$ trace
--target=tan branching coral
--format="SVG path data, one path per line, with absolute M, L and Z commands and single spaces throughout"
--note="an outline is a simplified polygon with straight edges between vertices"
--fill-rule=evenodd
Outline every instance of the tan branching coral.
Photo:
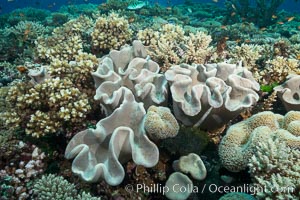
M 262 80 L 260 81 L 264 84 L 281 83 L 286 80 L 287 76 L 291 74 L 300 74 L 300 72 L 299 68 L 300 64 L 298 60 L 294 59 L 291 59 L 280 56 L 276 56 L 274 59 L 270 60 L 267 61 L 267 65 L 264 70 L 263 70 L 259 73 L 261 77 Z
M 262 47 L 258 45 L 247 44 L 243 44 L 240 46 L 235 46 L 229 50 L 229 55 L 232 59 L 233 57 L 234 62 L 242 61 L 244 66 L 249 70 L 252 72 L 256 72 L 257 70 L 256 62 L 261 56 Z
M 211 54 L 212 48 L 209 47 L 210 42 L 212 41 L 211 37 L 203 32 L 190 33 L 189 35 L 186 34 L 181 26 L 169 24 L 164 24 L 159 32 L 154 30 L 150 28 L 145 29 L 138 32 L 138 39 L 148 46 L 148 52 L 152 59 L 159 63 L 162 67 L 161 68 L 162 71 L 166 71 L 174 64 L 186 63 L 190 64 L 194 63 L 203 64 L 207 61 L 207 57 Z
M 60 80 L 62 79 L 58 78 L 48 79 L 42 83 L 31 87 L 22 83 L 11 88 L 6 100 L 10 105 L 10 110 L 2 114 L 7 127 L 20 126 L 26 128 L 26 133 L 35 137 L 39 137 L 49 133 L 54 133 L 68 127 L 68 125 L 75 124 L 82 121 L 91 108 L 87 99 L 86 94 L 80 92 L 80 90 L 74 87 L 72 82 L 67 79 Z
M 128 19 L 127 21 L 124 17 L 119 17 L 117 13 L 111 13 L 110 15 L 106 16 L 102 16 L 97 19 L 96 22 L 94 29 L 91 35 L 92 37 L 92 41 L 94 50 L 100 52 L 104 52 L 108 51 L 112 49 L 118 49 L 122 46 L 124 45 L 131 40 L 132 32 L 132 31 L 129 27 Z
M 82 52 L 83 48 L 83 38 L 91 28 L 93 24 L 91 20 L 86 17 L 82 16 L 76 19 L 71 20 L 60 27 L 54 29 L 52 35 L 48 37 L 40 37 L 36 42 L 36 46 L 37 56 L 41 59 L 50 61 L 54 59 L 65 60 L 69 61 L 74 60 L 77 55 Z

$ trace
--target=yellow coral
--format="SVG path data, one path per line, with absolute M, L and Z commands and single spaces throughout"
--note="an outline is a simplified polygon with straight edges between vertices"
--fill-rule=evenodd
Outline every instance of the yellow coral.
M 125 18 L 121 17 L 119 17 L 117 13 L 112 13 L 108 16 L 102 16 L 97 19 L 96 22 L 94 29 L 91 35 L 92 37 L 92 41 L 94 49 L 94 50 L 99 51 L 105 51 L 103 52 L 113 49 L 118 49 L 129 41 L 131 40 L 132 32 L 133 31 L 129 28 L 129 24 L 128 22 Z

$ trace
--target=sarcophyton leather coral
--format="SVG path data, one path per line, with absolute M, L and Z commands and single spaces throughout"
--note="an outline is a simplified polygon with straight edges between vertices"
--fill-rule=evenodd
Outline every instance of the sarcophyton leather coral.
M 109 55 L 103 58 L 98 67 L 97 71 L 92 73 L 97 90 L 96 91 L 95 99 L 99 100 L 104 109 L 106 115 L 112 113 L 115 108 L 119 106 L 121 102 L 120 98 L 122 95 L 118 89 L 123 86 L 130 89 L 138 102 L 144 102 L 145 109 L 154 104 L 162 104 L 166 101 L 167 93 L 167 82 L 163 74 L 159 74 L 159 65 L 148 57 L 145 49 L 140 41 L 134 41 L 132 47 L 128 46 L 123 47 L 120 51 L 112 50 Z
M 266 111 L 255 115 L 246 120 L 231 126 L 228 130 L 226 134 L 223 138 L 219 146 L 219 153 L 220 159 L 224 167 L 230 171 L 237 172 L 245 169 L 246 168 L 250 158 L 253 156 L 256 147 L 260 141 L 266 141 L 274 135 L 279 138 L 283 141 L 285 141 L 288 146 L 292 148 L 300 148 L 300 139 L 299 135 L 300 125 L 300 112 L 294 111 L 290 111 L 284 116 L 277 114 L 275 114 L 269 111 Z
M 283 103 L 284 106 L 287 111 L 294 110 L 300 111 L 300 75 L 291 75 L 287 78 L 289 79 L 281 85 L 274 88 L 274 89 L 277 93 Z
M 161 66 L 161 70 L 165 71 L 171 67 L 171 65 L 175 64 L 186 63 L 190 64 L 194 63 L 203 64 L 207 61 L 207 58 L 210 54 L 212 49 L 208 46 L 212 40 L 211 37 L 203 32 L 190 33 L 189 35 L 185 35 L 184 30 L 179 25 L 165 24 L 159 32 L 151 29 L 140 30 L 138 33 L 138 39 L 148 46 L 148 52 L 154 61 L 158 62 Z
M 129 28 L 129 24 L 127 20 L 123 17 L 119 17 L 117 13 L 112 13 L 108 16 L 102 16 L 97 19 L 96 22 L 94 29 L 91 35 L 92 37 L 93 49 L 98 52 L 105 52 L 112 49 L 118 49 L 122 46 L 126 44 L 131 39 L 132 33 L 131 29 Z
M 299 199 L 300 177 L 300 153 L 299 149 L 295 149 L 291 148 L 284 142 L 277 137 L 273 137 L 265 141 L 260 141 L 258 145 L 255 148 L 254 154 L 251 158 L 249 162 L 249 168 L 250 174 L 253 179 L 254 185 L 257 188 L 263 188 L 263 190 L 258 190 L 256 194 L 255 194 L 258 199 L 264 199 L 268 200 L 277 199 Z
M 124 87 L 120 87 L 117 92 L 122 95 L 118 97 L 121 99 L 120 106 L 113 111 L 112 114 L 98 122 L 95 129 L 88 129 L 79 133 L 74 136 L 66 148 L 65 155 L 68 159 L 75 157 L 72 164 L 72 171 L 86 181 L 94 182 L 103 179 L 110 185 L 117 185 L 121 183 L 125 176 L 125 172 L 121 164 L 128 161 L 132 158 L 137 165 L 142 165 L 146 167 L 153 167 L 158 161 L 159 152 L 155 144 L 150 141 L 146 135 L 144 127 L 144 119 L 146 112 L 142 103 L 137 103 L 134 98 L 134 96 L 130 90 Z
M 235 117 L 246 108 L 248 108 L 256 103 L 259 98 L 258 94 L 255 92 L 259 90 L 259 85 L 253 78 L 251 73 L 246 69 L 240 65 L 229 64 L 225 63 L 217 63 L 219 64 L 193 65 L 183 64 L 173 66 L 167 71 L 165 73 L 166 78 L 170 84 L 173 101 L 173 106 L 175 117 L 185 125 L 191 126 L 192 125 L 208 129 L 214 129 L 223 125 Z

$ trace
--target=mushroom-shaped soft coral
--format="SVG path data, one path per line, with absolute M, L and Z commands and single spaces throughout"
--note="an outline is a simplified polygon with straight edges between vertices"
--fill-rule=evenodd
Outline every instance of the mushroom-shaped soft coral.
M 180 172 L 175 172 L 171 174 L 166 183 L 165 187 L 169 189 L 167 191 L 165 194 L 168 199 L 173 200 L 183 200 L 187 199 L 190 195 L 193 189 L 193 182 L 185 175 Z M 180 188 L 184 188 L 184 190 L 180 190 Z
M 300 110 L 300 75 L 290 75 L 289 77 L 288 75 L 288 80 L 284 83 L 274 88 L 275 91 L 277 91 L 278 95 L 283 103 L 284 106 L 287 111 L 294 110 Z
M 192 177 L 197 180 L 202 180 L 206 178 L 207 172 L 206 168 L 203 162 L 199 156 L 200 155 L 198 155 L 194 153 L 191 153 L 186 156 L 182 156 L 179 160 L 174 162 L 173 165 L 173 167 L 184 173 L 189 174 L 191 174 Z

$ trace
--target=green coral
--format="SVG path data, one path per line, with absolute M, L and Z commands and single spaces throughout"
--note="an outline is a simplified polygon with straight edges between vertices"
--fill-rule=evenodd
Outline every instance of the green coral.
M 78 194 L 78 192 L 76 189 L 74 184 L 70 183 L 62 177 L 60 176 L 56 176 L 52 174 L 48 174 L 50 175 L 45 175 L 41 178 L 36 181 L 33 187 L 34 196 L 35 194 L 39 200 L 100 200 L 100 198 L 94 197 L 93 197 L 88 193 L 83 192 L 82 194 Z
M 186 155 L 190 153 L 195 153 L 199 155 L 201 155 L 201 153 L 209 143 L 209 138 L 207 132 L 201 130 L 197 128 L 193 128 L 182 126 L 181 125 L 179 132 L 176 137 L 172 138 L 168 138 L 161 141 L 161 143 L 162 147 L 166 148 L 169 152 L 174 153 L 178 153 L 181 155 Z

